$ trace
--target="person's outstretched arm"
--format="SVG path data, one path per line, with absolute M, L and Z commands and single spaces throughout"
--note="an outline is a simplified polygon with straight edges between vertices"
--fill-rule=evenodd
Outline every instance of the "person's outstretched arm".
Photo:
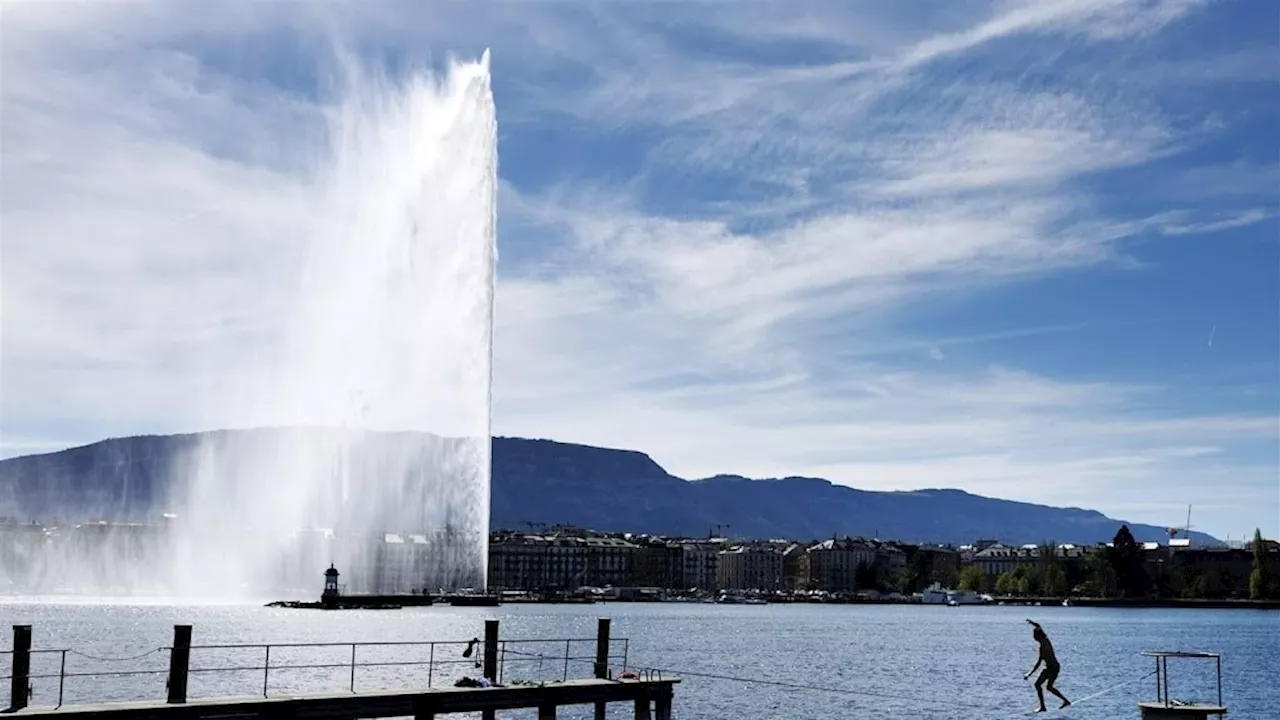
M 1038 651 L 1037 661 L 1031 670 L 1024 676 L 1024 680 L 1029 679 L 1038 669 L 1044 660 L 1044 656 L 1043 647 Z M 1035 628 L 1039 629 L 1043 632 L 1042 627 L 1036 622 L 1030 619 L 1025 620 Z

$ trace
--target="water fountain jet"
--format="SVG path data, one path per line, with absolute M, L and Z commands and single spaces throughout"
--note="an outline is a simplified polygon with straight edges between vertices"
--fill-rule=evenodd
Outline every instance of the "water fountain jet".
M 296 300 L 261 377 L 215 405 L 228 426 L 260 428 L 211 434 L 175 469 L 175 587 L 181 595 L 316 589 L 330 561 L 343 568 L 349 591 L 406 592 L 415 588 L 485 587 L 490 480 L 492 331 L 496 250 L 496 123 L 487 50 L 478 62 L 455 64 L 441 77 L 426 75 L 396 85 L 362 79 L 332 116 L 330 149 L 317 175 Z

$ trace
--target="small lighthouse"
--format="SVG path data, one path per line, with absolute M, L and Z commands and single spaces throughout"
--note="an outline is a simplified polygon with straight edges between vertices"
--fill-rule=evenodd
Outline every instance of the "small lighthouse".
M 339 584 L 339 573 L 331 562 L 330 567 L 324 573 L 325 582 L 321 598 L 322 605 L 326 608 L 334 608 L 337 606 L 340 593 Z

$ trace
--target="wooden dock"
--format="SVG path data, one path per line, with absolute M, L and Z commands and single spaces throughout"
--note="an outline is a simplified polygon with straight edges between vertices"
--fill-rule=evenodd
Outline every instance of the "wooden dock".
M 548 683 L 540 686 L 473 688 L 448 688 L 360 694 L 340 693 L 299 696 L 197 699 L 178 704 L 159 702 L 88 704 L 54 708 L 27 708 L 11 713 L 16 718 L 96 718 L 103 720 L 342 720 L 405 717 L 426 720 L 453 713 L 537 708 L 539 720 L 555 720 L 558 707 L 603 703 L 632 703 L 636 720 L 670 720 L 675 685 L 680 680 L 669 678 L 649 680 L 624 680 L 590 679 Z
M 2 713 L 16 717 L 99 718 L 108 720 L 357 720 L 405 716 L 425 720 L 456 713 L 479 713 L 487 720 L 493 720 L 499 710 L 537 709 L 539 720 L 555 720 L 558 707 L 593 704 L 596 720 L 604 720 L 609 703 L 633 704 L 635 720 L 670 720 L 675 686 L 680 680 L 651 673 L 620 672 L 626 668 L 626 639 L 610 638 L 610 620 L 600 617 L 595 639 L 500 640 L 498 620 L 486 620 L 484 638 L 456 641 L 405 641 L 374 643 L 303 643 L 268 645 L 192 645 L 192 626 L 174 626 L 174 643 L 168 650 L 167 698 L 138 702 L 63 704 L 64 680 L 69 677 L 115 677 L 156 672 L 152 670 L 67 673 L 65 664 L 71 649 L 33 650 L 31 626 L 14 626 L 13 647 L 0 653 L 9 656 L 10 707 Z M 188 698 L 188 680 L 192 672 L 260 672 L 262 694 L 251 697 Z M 349 684 L 340 692 L 335 688 L 304 694 L 270 690 L 270 672 L 336 668 L 349 668 Z M 357 669 L 376 666 L 427 667 L 426 687 L 356 690 Z M 292 649 L 350 647 L 350 663 L 271 664 L 271 648 Z M 191 667 L 191 651 L 263 651 L 263 665 L 223 667 Z M 504 686 L 504 665 L 524 660 L 563 669 L 561 679 L 537 679 Z M 365 646 L 417 647 L 428 658 L 358 663 L 357 648 Z M 478 679 L 441 679 L 451 685 L 432 687 L 437 666 L 461 662 L 484 670 Z M 32 679 L 58 680 L 57 707 L 29 707 Z M 33 674 L 31 657 L 43 653 L 62 655 L 58 674 Z M 523 643 L 553 643 L 565 650 L 562 658 L 509 648 Z M 620 641 L 625 645 L 617 679 L 613 679 L 611 644 Z M 596 652 L 590 657 L 574 657 L 570 649 L 573 642 L 594 643 Z M 575 660 L 589 665 L 589 678 L 570 678 L 570 663 Z M 438 657 L 437 646 L 456 646 L 463 660 Z

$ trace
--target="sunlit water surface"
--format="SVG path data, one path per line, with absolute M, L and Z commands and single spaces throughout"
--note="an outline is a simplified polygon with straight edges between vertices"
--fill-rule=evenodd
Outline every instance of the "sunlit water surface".
M 0 599 L 0 623 L 32 625 L 37 648 L 72 648 L 94 657 L 144 657 L 112 663 L 69 654 L 68 673 L 167 668 L 167 654 L 153 650 L 170 644 L 173 624 L 193 624 L 195 644 L 434 640 L 462 640 L 483 635 L 484 619 L 500 619 L 503 638 L 592 638 L 600 615 L 613 618 L 613 636 L 629 638 L 628 661 L 634 667 L 658 667 L 685 673 L 676 695 L 675 718 L 789 720 L 797 718 L 1011 718 L 1028 716 L 1035 705 L 1033 687 L 1021 679 L 1035 660 L 1035 647 L 1024 619 L 1030 614 L 1045 625 L 1064 664 L 1059 687 L 1079 704 L 1060 716 L 1096 720 L 1138 718 L 1136 703 L 1155 694 L 1152 664 L 1137 653 L 1155 648 L 1223 652 L 1224 691 L 1231 718 L 1274 718 L 1280 672 L 1280 614 L 1255 611 L 1148 610 L 1068 608 L 966 608 L 866 606 L 725 606 L 694 604 L 613 604 L 589 606 L 506 605 L 500 608 L 428 608 L 393 611 L 288 611 L 245 605 L 189 605 Z M 163 698 L 165 674 L 116 678 L 69 678 L 65 687 L 66 701 Z M 271 672 L 269 693 L 345 690 L 351 678 L 348 668 Z M 251 695 L 262 692 L 262 671 L 193 674 L 191 696 Z M 522 648 L 546 659 L 505 665 L 505 679 L 559 679 L 566 673 L 563 644 L 533 644 Z M 426 667 L 360 668 L 356 690 L 425 685 Z M 1171 665 L 1176 696 L 1216 694 L 1212 665 L 1183 660 Z M 262 666 L 262 651 L 194 651 L 192 667 Z M 348 663 L 349 647 L 326 650 L 272 650 L 272 664 Z M 426 659 L 423 648 L 361 649 L 361 662 Z M 433 682 L 479 672 L 464 661 L 435 668 Z M 793 683 L 822 689 L 800 689 L 694 676 L 690 672 Z M 37 680 L 33 705 L 54 704 L 57 680 Z M 58 655 L 38 657 L 33 672 L 58 672 Z M 567 675 L 585 678 L 591 671 L 588 661 L 570 661 Z M 463 660 L 457 648 L 439 648 L 436 660 Z M 591 643 L 582 643 L 570 652 L 577 657 L 590 656 Z M 618 705 L 609 717 L 630 718 L 631 709 Z M 559 717 L 585 717 L 585 712 L 564 709 Z M 499 717 L 532 718 L 529 713 L 502 713 Z M 613 664 L 621 665 L 620 643 Z

